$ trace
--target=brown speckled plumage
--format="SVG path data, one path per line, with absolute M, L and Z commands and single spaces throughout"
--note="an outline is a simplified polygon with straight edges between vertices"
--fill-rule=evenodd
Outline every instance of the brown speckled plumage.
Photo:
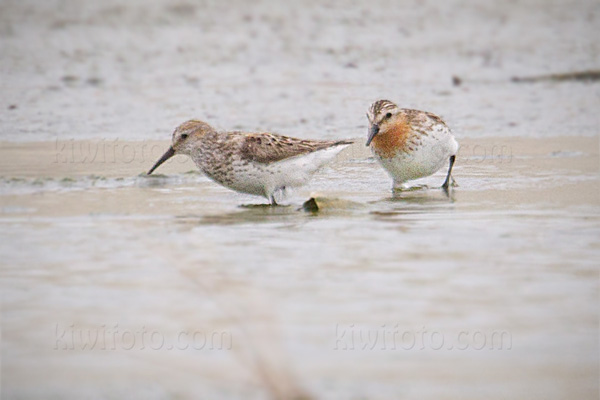
M 225 186 L 237 191 L 265 196 L 275 204 L 274 192 L 290 187 L 303 185 L 317 169 L 328 161 L 344 146 L 353 143 L 349 141 L 331 141 L 305 140 L 269 133 L 251 133 L 236 131 L 218 131 L 202 121 L 193 120 L 182 123 L 174 132 L 172 148 L 155 165 L 149 172 L 150 173 L 173 154 L 184 154 L 190 156 L 196 164 L 208 177 Z
M 243 137 L 241 148 L 241 154 L 242 158 L 252 161 L 262 163 L 268 163 L 275 162 L 300 155 L 305 154 L 335 146 L 353 143 L 349 141 L 323 141 L 305 140 L 279 135 L 267 133 L 240 133 Z

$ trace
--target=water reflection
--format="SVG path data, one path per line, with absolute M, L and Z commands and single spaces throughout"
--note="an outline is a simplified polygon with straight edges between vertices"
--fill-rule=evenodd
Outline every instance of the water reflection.
M 295 206 L 288 205 L 280 206 L 263 205 L 249 205 L 239 206 L 238 210 L 219 214 L 209 215 L 195 215 L 191 214 L 178 216 L 176 217 L 179 223 L 197 225 L 223 225 L 250 224 L 294 221 L 300 216 L 305 215 Z

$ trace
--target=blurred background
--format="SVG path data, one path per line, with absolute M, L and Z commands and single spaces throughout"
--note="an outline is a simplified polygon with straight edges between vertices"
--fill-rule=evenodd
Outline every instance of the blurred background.
M 592 0 L 500 1 L 301 1 L 290 4 L 273 1 L 109 1 L 97 2 L 77 0 L 21 1 L 4 0 L 1 4 L 0 31 L 3 104 L 0 108 L 1 140 L 45 140 L 94 137 L 132 139 L 166 139 L 177 124 L 194 116 L 226 129 L 272 130 L 286 134 L 310 137 L 362 137 L 366 128 L 365 112 L 371 102 L 386 97 L 403 106 L 426 109 L 447 118 L 456 132 L 465 135 L 596 135 L 597 91 L 584 86 L 510 85 L 510 78 L 598 69 L 598 3 Z

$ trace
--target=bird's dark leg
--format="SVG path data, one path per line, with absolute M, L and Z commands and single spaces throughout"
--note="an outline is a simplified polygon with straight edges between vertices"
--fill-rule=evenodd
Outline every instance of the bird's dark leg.
M 271 204 L 272 206 L 276 206 L 278 205 L 275 199 L 274 195 L 275 194 L 271 195 Z
M 446 179 L 442 186 L 442 188 L 447 192 L 450 184 L 451 176 L 452 169 L 455 161 L 455 155 L 452 155 L 449 160 L 450 160 L 449 168 Z

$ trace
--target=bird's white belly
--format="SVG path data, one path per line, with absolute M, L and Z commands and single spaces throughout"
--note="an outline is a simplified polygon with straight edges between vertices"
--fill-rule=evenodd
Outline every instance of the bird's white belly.
M 408 181 L 413 180 L 432 175 L 443 167 L 448 165 L 450 156 L 455 155 L 458 150 L 458 144 L 451 134 L 444 132 L 436 132 L 422 138 L 420 145 L 415 148 L 411 151 L 404 151 L 400 150 L 390 157 L 386 157 L 376 153 L 374 154 L 389 174 L 394 180 L 396 185 Z
M 270 198 L 275 191 L 288 187 L 296 187 L 304 185 L 319 168 L 332 159 L 344 146 L 336 146 L 283 160 L 269 163 L 259 163 L 238 159 L 232 160 L 230 164 L 218 171 L 200 167 L 213 180 L 229 188 L 240 192 L 263 196 Z
M 314 171 L 310 172 L 305 169 L 295 168 L 290 168 L 287 164 L 280 162 L 265 164 L 252 162 L 250 163 L 240 164 L 234 163 L 232 172 L 229 178 L 229 182 L 222 182 L 227 186 L 236 191 L 269 197 L 276 190 L 285 187 L 293 187 L 300 186 L 306 183 Z

